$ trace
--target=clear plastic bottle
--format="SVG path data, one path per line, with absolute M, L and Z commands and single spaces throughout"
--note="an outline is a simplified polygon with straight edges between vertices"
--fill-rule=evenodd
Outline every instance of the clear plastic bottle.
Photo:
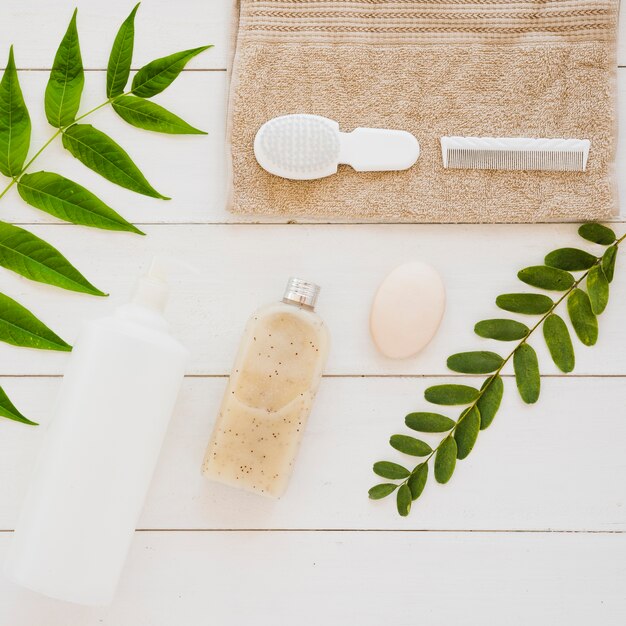
M 167 286 L 160 268 L 154 264 L 149 274 L 141 279 L 133 301 L 118 309 L 113 316 L 88 322 L 75 346 L 50 426 L 21 513 L 5 567 L 6 574 L 20 585 L 61 600 L 91 605 L 106 605 L 112 600 L 154 470 L 162 443 L 184 375 L 187 350 L 169 334 L 163 311 L 167 298 Z
M 207 477 L 223 483 L 278 498 L 285 491 L 302 436 L 322 375 L 329 349 L 329 338 L 326 326 L 313 311 L 320 287 L 293 277 L 289 281 L 283 300 L 257 311 L 248 322 L 201 470 Z

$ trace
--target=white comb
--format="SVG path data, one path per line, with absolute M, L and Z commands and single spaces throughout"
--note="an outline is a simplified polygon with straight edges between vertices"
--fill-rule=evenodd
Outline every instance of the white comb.
M 581 172 L 586 171 L 591 142 L 587 140 L 571 139 L 546 139 L 471 137 L 441 137 L 441 144 L 444 168 L 459 169 L 550 171 Z
M 310 180 L 322 178 L 335 174 L 339 164 L 347 164 L 360 172 L 405 170 L 413 166 L 419 157 L 420 150 L 418 141 L 413 135 L 405 131 L 397 130 L 358 128 L 350 133 L 340 132 L 338 123 L 325 117 L 306 114 L 294 114 L 271 119 L 259 129 L 254 142 L 254 153 L 259 164 L 271 174 L 292 180 Z

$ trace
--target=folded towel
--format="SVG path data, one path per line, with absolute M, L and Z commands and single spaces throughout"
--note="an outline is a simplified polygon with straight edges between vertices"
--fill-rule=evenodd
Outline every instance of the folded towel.
M 235 5 L 236 24 L 227 132 L 231 165 L 229 208 L 233 213 L 316 219 L 369 219 L 392 222 L 522 222 L 603 219 L 617 212 L 613 167 L 616 139 L 615 106 L 617 0 L 236 0 Z M 272 176 L 260 168 L 253 155 L 253 136 L 267 119 L 291 113 L 319 114 L 337 121 L 345 133 L 358 126 L 406 129 L 420 140 L 422 153 L 416 166 L 406 172 L 358 173 L 343 165 L 337 175 L 317 181 L 291 181 Z M 439 139 L 443 135 L 521 137 L 553 137 L 591 139 L 592 145 L 586 173 L 514 172 L 443 169 Z

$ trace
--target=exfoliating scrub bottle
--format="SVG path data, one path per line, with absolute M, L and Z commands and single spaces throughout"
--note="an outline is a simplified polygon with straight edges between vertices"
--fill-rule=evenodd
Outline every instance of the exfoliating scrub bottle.
M 17 524 L 5 569 L 8 576 L 22 586 L 61 600 L 91 605 L 106 605 L 112 600 L 154 470 L 162 443 L 184 375 L 187 350 L 169 334 L 163 311 L 167 297 L 167 284 L 154 264 L 148 275 L 141 279 L 133 301 L 117 310 L 113 316 L 88 322 L 76 343 L 38 463 Z
M 313 310 L 320 287 L 293 277 L 289 282 L 282 302 L 270 305 L 256 312 L 248 322 L 203 464 L 203 473 L 213 480 L 277 498 L 284 493 L 328 355 L 329 338 L 326 326 Z

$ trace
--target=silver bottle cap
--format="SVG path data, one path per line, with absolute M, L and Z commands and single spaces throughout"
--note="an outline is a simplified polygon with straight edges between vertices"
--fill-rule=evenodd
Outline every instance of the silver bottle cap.
M 291 277 L 288 282 L 283 298 L 284 301 L 297 304 L 303 306 L 314 308 L 321 288 L 315 284 L 295 277 Z

